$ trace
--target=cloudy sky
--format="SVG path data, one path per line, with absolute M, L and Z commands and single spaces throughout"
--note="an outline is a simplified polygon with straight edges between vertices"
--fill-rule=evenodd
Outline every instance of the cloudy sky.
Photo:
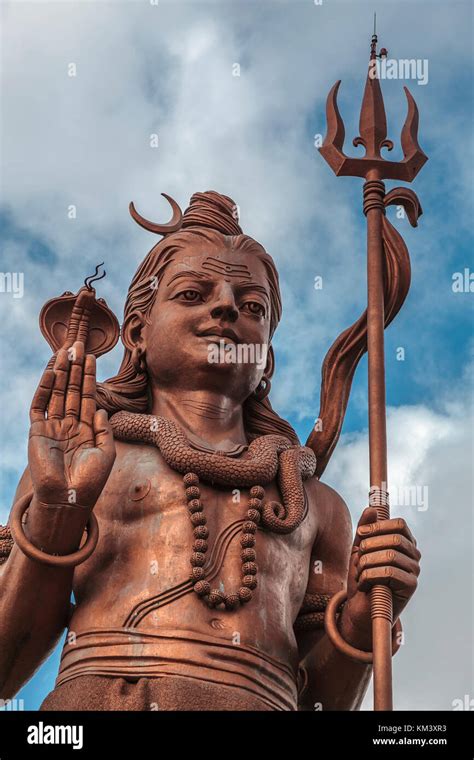
M 453 701 L 472 694 L 472 357 L 473 293 L 453 291 L 453 274 L 474 268 L 472 257 L 472 6 L 470 2 L 335 1 L 195 2 L 141 0 L 134 2 L 6 2 L 2 3 L 1 108 L 1 190 L 2 272 L 24 273 L 24 297 L 1 291 L 2 423 L 0 522 L 6 522 L 17 481 L 25 466 L 29 402 L 50 351 L 37 326 L 42 303 L 66 290 L 77 291 L 98 262 L 104 261 L 108 276 L 96 288 L 121 319 L 125 294 L 136 267 L 156 239 L 131 221 L 127 209 L 131 199 L 148 218 L 167 220 L 170 212 L 161 192 L 173 195 L 184 208 L 193 192 L 213 189 L 231 196 L 239 204 L 243 229 L 264 244 L 280 270 L 285 312 L 275 340 L 277 371 L 272 387 L 272 403 L 305 440 L 318 413 L 321 362 L 332 341 L 365 307 L 365 234 L 360 179 L 335 177 L 315 149 L 315 136 L 325 132 L 324 100 L 331 85 L 341 78 L 340 106 L 346 127 L 346 151 L 361 155 L 350 144 L 356 134 L 374 9 L 377 13 L 379 38 L 391 58 L 424 60 L 428 82 L 389 80 L 382 82 L 394 160 L 400 160 L 399 135 L 406 109 L 402 85 L 407 83 L 420 108 L 420 143 L 430 159 L 413 184 L 425 211 L 416 230 L 389 213 L 412 252 L 413 285 L 402 312 L 386 333 L 390 491 L 399 497 L 391 512 L 407 518 L 423 554 L 419 588 L 404 616 L 405 642 L 394 662 L 396 709 L 452 709 Z M 355 522 L 366 503 L 368 478 L 366 361 L 362 361 L 356 376 L 342 438 L 324 477 L 347 501 Z M 20 693 L 27 709 L 35 709 L 52 687 L 59 656 L 59 648 Z M 114 374 L 121 354 L 119 347 L 99 361 L 99 380 Z M 403 494 L 416 487 L 418 496 L 407 504 Z M 314 278 L 323 277 L 323 288 L 315 291 Z M 159 147 L 150 147 L 150 136 L 157 134 Z M 76 206 L 76 219 L 67 216 L 70 205 Z M 399 347 L 405 350 L 404 362 L 396 359 Z

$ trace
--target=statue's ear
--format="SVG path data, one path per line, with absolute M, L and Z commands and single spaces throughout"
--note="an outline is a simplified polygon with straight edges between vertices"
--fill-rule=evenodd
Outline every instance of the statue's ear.
M 145 316 L 140 311 L 136 310 L 127 316 L 122 326 L 121 336 L 123 344 L 131 351 L 137 346 L 140 346 L 143 342 L 143 328 L 146 323 Z
M 270 380 L 273 375 L 275 367 L 275 360 L 273 348 L 270 344 L 268 349 L 266 366 L 265 368 L 264 375 Z

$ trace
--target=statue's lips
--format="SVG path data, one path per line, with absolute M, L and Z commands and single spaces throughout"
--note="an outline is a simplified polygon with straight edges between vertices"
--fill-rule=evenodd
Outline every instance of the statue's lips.
M 212 342 L 220 343 L 220 341 L 231 342 L 235 344 L 239 344 L 241 342 L 238 336 L 233 330 L 226 328 L 223 330 L 214 327 L 206 330 L 201 331 L 197 333 L 198 336 L 206 338 Z

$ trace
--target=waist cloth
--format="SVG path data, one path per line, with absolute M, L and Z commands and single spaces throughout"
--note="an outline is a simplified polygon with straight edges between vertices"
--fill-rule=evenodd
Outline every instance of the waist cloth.
M 196 632 L 161 630 L 154 632 L 147 632 L 133 628 L 97 628 L 77 633 L 74 641 L 65 645 L 62 652 L 58 676 L 55 683 L 56 687 L 79 676 L 94 675 L 138 678 L 142 677 L 155 678 L 174 676 L 182 676 L 212 683 L 237 687 L 246 690 L 266 703 L 272 710 L 297 710 L 297 674 L 290 665 L 252 646 L 229 643 L 223 639 Z

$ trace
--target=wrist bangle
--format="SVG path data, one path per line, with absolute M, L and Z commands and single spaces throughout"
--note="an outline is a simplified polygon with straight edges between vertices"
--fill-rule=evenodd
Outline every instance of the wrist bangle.
M 37 499 L 35 503 L 43 509 L 49 510 L 53 509 L 57 509 L 65 507 L 70 509 L 72 508 L 76 508 L 83 511 L 89 508 L 76 502 L 61 502 L 51 503 L 43 502 Z
M 358 662 L 369 664 L 373 664 L 373 652 L 362 650 L 355 647 L 348 643 L 342 636 L 337 626 L 336 614 L 338 610 L 345 602 L 347 598 L 347 592 L 343 590 L 333 595 L 326 608 L 324 622 L 326 632 L 328 637 L 335 648 L 348 657 Z M 392 656 L 397 652 L 400 647 L 398 640 L 398 635 L 402 630 L 401 622 L 399 617 L 392 629 Z
M 30 559 L 39 563 L 59 567 L 71 567 L 79 565 L 89 558 L 97 545 L 99 533 L 98 522 L 92 511 L 86 526 L 87 534 L 87 539 L 83 546 L 73 553 L 66 555 L 49 554 L 34 546 L 27 538 L 23 530 L 22 517 L 32 500 L 34 491 L 32 491 L 17 500 L 11 512 L 9 523 L 12 538 L 21 551 Z

